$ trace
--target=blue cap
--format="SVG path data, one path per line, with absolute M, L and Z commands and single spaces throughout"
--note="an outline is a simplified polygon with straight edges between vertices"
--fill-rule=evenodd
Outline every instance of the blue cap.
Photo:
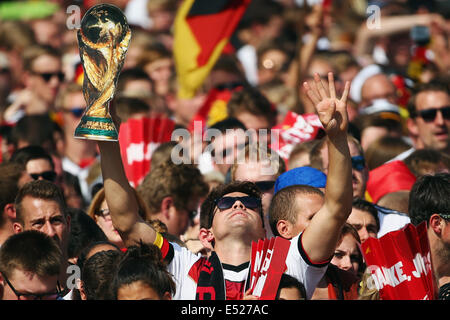
M 294 168 L 285 172 L 278 177 L 275 183 L 274 190 L 274 194 L 280 190 L 286 187 L 294 185 L 307 185 L 319 188 L 325 188 L 327 176 L 321 171 L 311 167 L 306 166 Z

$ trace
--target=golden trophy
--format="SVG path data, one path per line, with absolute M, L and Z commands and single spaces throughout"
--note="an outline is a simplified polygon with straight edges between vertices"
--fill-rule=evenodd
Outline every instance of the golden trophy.
M 109 102 L 113 97 L 116 89 L 117 81 L 125 59 L 126 54 L 131 38 L 131 31 L 124 15 L 120 9 L 112 5 L 106 4 L 100 4 L 89 9 L 82 19 L 80 28 L 77 33 L 79 49 L 84 72 L 83 92 L 87 107 L 75 132 L 74 137 L 93 140 L 105 140 L 118 141 L 118 132 L 109 112 Z

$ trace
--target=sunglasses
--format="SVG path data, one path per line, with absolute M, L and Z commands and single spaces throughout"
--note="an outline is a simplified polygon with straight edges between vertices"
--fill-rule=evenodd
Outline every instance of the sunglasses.
M 49 82 L 55 75 L 61 83 L 62 82 L 63 82 L 65 78 L 65 76 L 63 72 L 45 73 L 32 72 L 36 75 L 39 75 L 45 82 Z
M 216 205 L 220 210 L 224 210 L 229 209 L 233 206 L 236 201 L 240 201 L 246 208 L 253 209 L 260 208 L 261 206 L 261 201 L 259 198 L 248 196 L 244 196 L 242 197 L 223 197 L 214 201 Z
M 253 209 L 260 208 L 262 207 L 261 200 L 262 199 L 254 197 L 248 196 L 244 196 L 242 197 L 224 197 L 217 199 L 214 200 L 215 203 L 218 209 L 222 211 L 228 209 L 232 207 L 236 201 L 240 201 L 246 208 Z M 215 214 L 211 214 L 209 220 L 209 226 L 212 226 L 212 224 Z M 261 219 L 263 219 L 263 216 L 262 209 L 260 213 Z
M 450 106 L 445 106 L 447 107 L 439 108 L 435 108 L 418 111 L 417 110 L 414 114 L 415 116 L 419 116 L 426 122 L 431 122 L 435 120 L 438 111 L 440 111 L 444 119 L 449 120 L 450 120 Z
M 257 187 L 258 187 L 261 192 L 266 192 L 272 190 L 273 186 L 274 188 L 275 181 L 258 181 L 254 182 Z
M 68 109 L 64 109 L 63 112 L 66 113 L 70 113 L 75 117 L 80 118 L 83 114 L 85 110 L 85 108 L 83 107 L 74 107 L 76 108 Z
M 448 221 L 450 221 L 450 214 L 445 214 L 439 213 L 440 216 L 444 219 Z
M 57 175 L 55 171 L 45 171 L 41 173 L 31 173 L 30 175 L 34 180 L 38 180 L 41 177 L 46 180 L 53 182 L 55 181 Z
M 18 300 L 56 300 L 61 297 L 61 293 L 57 291 L 51 292 L 35 294 L 37 293 L 24 293 L 17 291 L 2 271 L 2 275 L 8 285 L 12 290 L 17 297 Z
M 363 156 L 353 156 L 355 157 L 351 157 L 352 167 L 352 168 L 356 170 L 361 171 L 365 168 L 365 160 Z

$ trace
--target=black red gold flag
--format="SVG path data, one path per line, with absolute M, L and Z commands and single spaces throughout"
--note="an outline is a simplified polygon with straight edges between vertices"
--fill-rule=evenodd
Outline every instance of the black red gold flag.
M 174 52 L 175 64 L 178 78 L 179 90 L 178 94 L 180 98 L 189 98 L 193 97 L 196 91 L 202 84 L 217 60 L 220 56 L 241 19 L 251 0 L 185 0 L 178 10 L 174 27 Z

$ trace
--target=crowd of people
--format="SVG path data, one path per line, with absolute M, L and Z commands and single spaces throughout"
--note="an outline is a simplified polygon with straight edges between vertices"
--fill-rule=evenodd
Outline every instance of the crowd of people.
M 380 292 L 366 286 L 369 271 L 360 245 L 369 238 L 379 238 L 406 225 L 426 222 L 436 299 L 448 300 L 450 289 L 450 5 L 440 0 L 332 0 L 252 0 L 224 51 L 192 98 L 180 98 L 174 49 L 174 20 L 182 0 L 152 0 L 78 1 L 52 0 L 2 3 L 0 21 L 0 300 L 54 299 L 77 300 L 256 300 L 249 281 L 252 244 L 263 238 L 281 237 L 290 243 L 275 299 L 291 300 L 334 300 L 381 299 Z M 205 136 L 214 129 L 213 141 L 165 141 L 152 150 L 149 169 L 138 186 L 130 184 L 118 141 L 99 141 L 74 138 L 74 132 L 87 108 L 76 28 L 71 27 L 91 6 L 101 3 L 114 4 L 125 13 L 133 35 L 109 110 L 118 129 L 130 119 L 167 118 L 174 122 L 173 130 L 188 129 L 213 90 L 228 91 L 228 100 L 213 106 L 205 122 Z M 286 116 L 314 116 L 320 130 L 290 145 L 288 156 L 280 156 L 270 133 L 274 127 L 284 129 Z M 188 150 L 188 163 L 175 163 L 174 156 L 180 144 Z

